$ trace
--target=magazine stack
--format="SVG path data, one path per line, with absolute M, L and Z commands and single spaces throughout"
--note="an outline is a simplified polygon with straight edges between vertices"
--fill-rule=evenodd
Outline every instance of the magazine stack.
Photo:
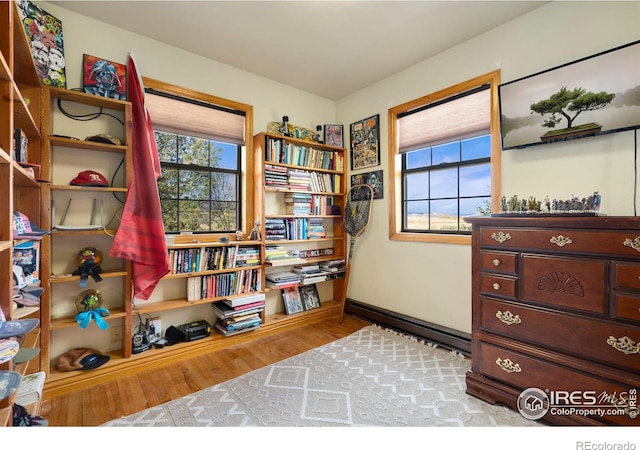
M 256 294 L 217 301 L 211 304 L 213 311 L 217 318 L 214 328 L 220 333 L 225 336 L 230 336 L 241 333 L 258 329 L 262 323 L 261 314 L 265 306 L 265 293 L 256 293 Z

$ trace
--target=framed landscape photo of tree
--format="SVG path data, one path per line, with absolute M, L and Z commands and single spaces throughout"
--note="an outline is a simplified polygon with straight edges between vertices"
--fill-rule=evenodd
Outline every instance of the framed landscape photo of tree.
M 379 114 L 356 122 L 350 125 L 350 143 L 351 165 L 351 170 L 356 170 L 368 167 L 376 166 L 380 164 L 380 143 Z
M 640 128 L 640 72 L 638 64 L 640 60 L 640 40 L 625 45 L 500 85 L 499 94 L 502 144 L 503 150 L 516 149 L 585 137 L 612 133 Z

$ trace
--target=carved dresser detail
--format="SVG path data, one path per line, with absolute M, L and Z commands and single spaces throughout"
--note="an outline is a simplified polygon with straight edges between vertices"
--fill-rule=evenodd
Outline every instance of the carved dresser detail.
M 640 405 L 636 396 L 640 386 L 640 218 L 630 217 L 520 216 L 469 217 L 464 220 L 472 224 L 472 368 L 466 375 L 467 393 L 491 403 L 501 403 L 524 413 L 525 417 L 562 425 L 597 425 L 601 424 L 640 425 Z

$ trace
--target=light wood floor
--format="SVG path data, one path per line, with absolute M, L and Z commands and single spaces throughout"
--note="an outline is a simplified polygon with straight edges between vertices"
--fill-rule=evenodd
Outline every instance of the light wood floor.
M 122 378 L 64 395 L 41 400 L 39 414 L 47 419 L 50 426 L 95 426 L 181 397 L 314 348 L 351 334 L 370 323 L 347 315 L 341 324 L 336 320 L 302 326 L 257 339 L 249 342 L 218 350 L 176 363 Z

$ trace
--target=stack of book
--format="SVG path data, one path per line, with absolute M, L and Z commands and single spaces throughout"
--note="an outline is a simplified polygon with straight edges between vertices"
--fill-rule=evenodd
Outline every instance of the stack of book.
M 265 240 L 282 240 L 286 239 L 286 228 L 284 219 L 274 218 L 266 218 L 265 223 Z
M 346 269 L 346 264 L 344 259 L 334 259 L 336 260 L 322 261 L 319 265 L 320 270 L 327 274 L 327 279 L 333 279 L 338 278 L 344 276 Z
M 235 256 L 234 267 L 239 267 L 254 266 L 259 265 L 260 261 L 260 247 L 239 247 L 236 252 Z
M 300 275 L 289 271 L 283 271 L 279 272 L 270 273 L 266 275 L 266 287 L 274 289 L 280 289 L 286 287 L 296 286 L 300 283 L 301 277 Z
M 258 329 L 262 323 L 261 314 L 265 306 L 265 293 L 256 293 L 256 294 L 218 301 L 211 304 L 212 308 L 217 319 L 214 328 L 220 333 L 225 336 L 229 336 Z
M 308 285 L 317 283 L 323 281 L 327 281 L 327 274 L 321 270 L 318 264 L 313 264 L 311 265 L 300 265 L 292 267 L 292 271 L 300 276 L 300 285 Z
M 307 239 L 320 239 L 326 237 L 326 232 L 324 222 L 322 218 L 312 218 L 314 217 L 308 219 L 307 230 Z
M 289 189 L 296 190 L 309 190 L 310 185 L 311 181 L 311 173 L 303 170 L 289 169 L 287 175 L 287 180 Z
M 269 245 L 265 247 L 265 264 L 269 266 L 292 265 L 302 263 L 306 261 L 293 252 L 286 251 L 282 246 L 273 246 Z
M 282 166 L 277 166 L 269 164 L 265 164 L 265 185 L 267 186 L 284 189 L 288 188 L 287 178 L 287 168 Z
M 292 192 L 290 193 L 288 192 L 284 194 L 284 199 L 286 214 L 291 215 L 303 216 L 307 215 L 311 215 L 311 203 L 312 197 L 310 193 Z

